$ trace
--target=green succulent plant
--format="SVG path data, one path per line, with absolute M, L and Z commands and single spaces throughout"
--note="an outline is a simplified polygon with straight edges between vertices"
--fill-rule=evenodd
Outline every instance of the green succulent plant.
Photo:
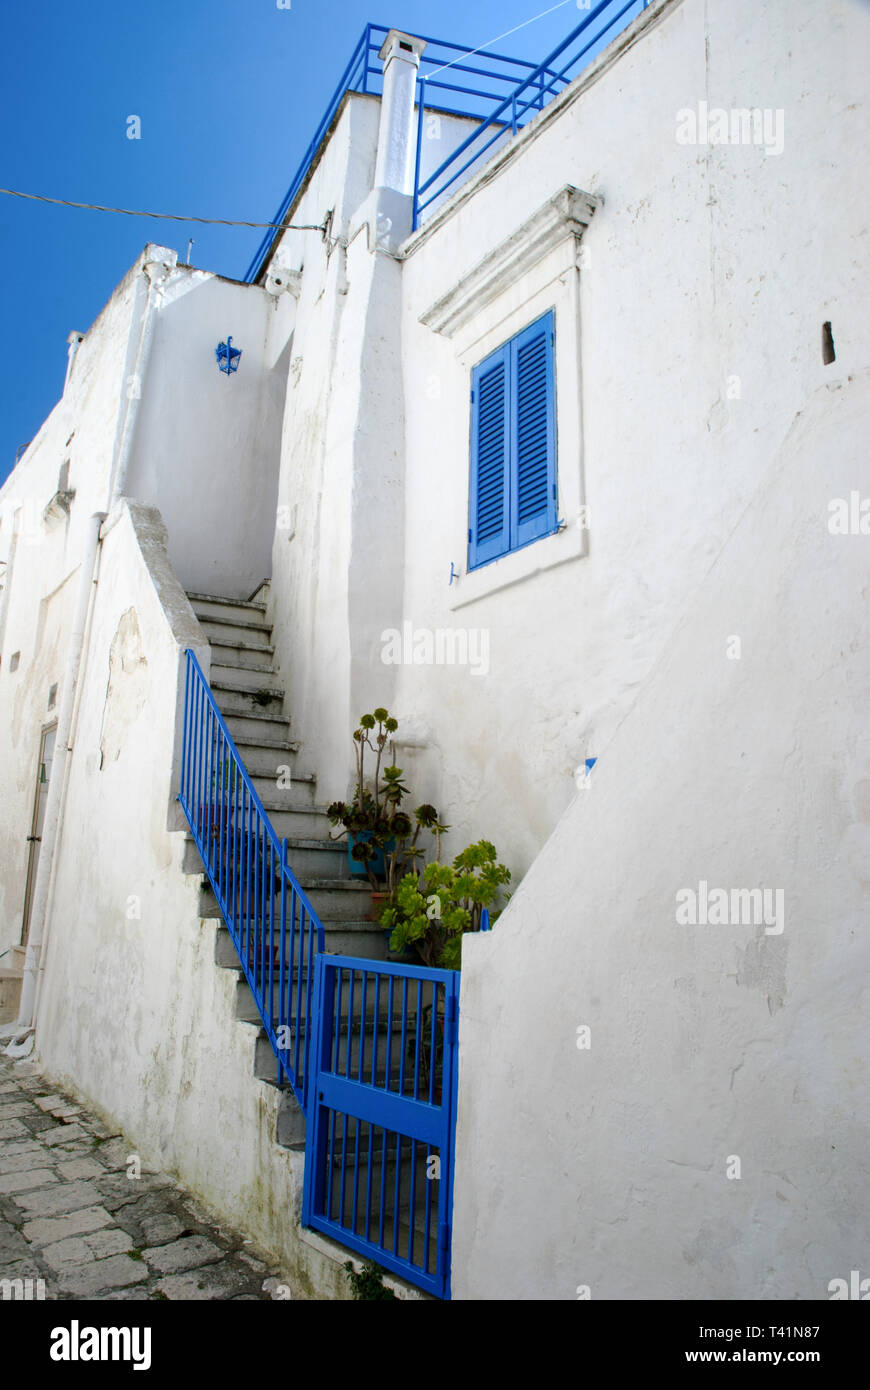
M 435 861 L 418 870 L 406 873 L 398 884 L 393 900 L 382 909 L 380 924 L 391 931 L 390 947 L 395 953 L 413 947 L 427 966 L 458 970 L 461 965 L 462 938 L 467 932 L 479 930 L 483 911 L 495 903 L 502 889 L 511 879 L 510 871 L 498 861 L 495 846 L 483 839 L 460 852 L 449 866 Z M 500 915 L 498 908 L 491 916 L 491 923 Z

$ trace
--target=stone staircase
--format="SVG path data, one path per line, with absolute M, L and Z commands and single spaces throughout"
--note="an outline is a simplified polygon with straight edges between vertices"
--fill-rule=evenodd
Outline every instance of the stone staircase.
M 187 594 L 211 647 L 210 686 L 230 733 L 277 835 L 287 839 L 289 864 L 323 925 L 326 952 L 376 960 L 390 959 L 383 930 L 371 918 L 371 894 L 367 879 L 351 876 L 345 839 L 332 840 L 325 807 L 317 802 L 315 774 L 299 767 L 300 745 L 292 738 L 264 602 L 242 602 L 196 593 Z M 199 909 L 202 919 L 222 919 L 215 938 L 215 963 L 236 973 L 235 1018 L 254 1030 L 253 1076 L 280 1091 L 275 1142 L 297 1152 L 305 1149 L 305 1119 L 288 1084 L 279 1080 L 276 1059 L 192 837 L 187 834 L 183 862 L 184 871 L 201 876 Z M 404 1168 L 415 1170 L 413 1224 L 406 1173 L 398 1208 L 386 1218 L 385 1235 L 389 1241 L 395 1232 L 400 1248 L 406 1248 L 411 1223 L 418 1241 L 430 1238 L 432 1270 L 436 1256 L 437 1213 L 425 1212 L 433 1190 L 426 1180 L 426 1152 L 421 1145 L 412 1165 L 410 1140 L 401 1143 Z M 372 1178 L 376 1194 L 373 1220 L 379 1218 L 378 1197 L 384 1156 L 379 1149 L 371 1149 L 350 1123 L 331 1166 L 336 1193 L 343 1180 L 347 1206 L 352 1200 L 351 1184 Z M 352 1022 L 343 1015 L 338 1026 L 339 1047 L 352 1075 L 358 1063 L 360 999 L 356 996 Z M 386 1070 L 387 1013 L 378 1008 L 374 1075 L 382 1085 Z M 396 1090 L 400 1080 L 400 1050 L 395 1046 L 389 1053 L 391 1082 Z M 405 1010 L 410 1038 L 416 1028 L 416 1007 L 412 993 Z M 394 1137 L 385 1157 L 393 1173 L 396 1156 Z M 370 995 L 365 1009 L 371 1037 L 374 1009 Z M 307 968 L 302 964 L 303 1004 Z M 372 1059 L 367 1055 L 366 1070 L 371 1073 Z
M 284 711 L 285 694 L 274 661 L 274 649 L 264 601 L 243 602 L 191 592 L 187 595 L 211 646 L 210 686 L 240 755 L 277 835 L 287 840 L 289 864 L 323 925 L 327 952 L 383 960 L 388 956 L 383 930 L 371 918 L 371 894 L 367 880 L 351 876 L 345 839 L 332 840 L 325 807 L 316 801 L 316 775 L 299 767 L 300 744 L 291 737 L 290 720 Z M 236 1019 L 255 1028 L 254 1076 L 284 1091 L 278 1119 L 277 1142 L 291 1149 L 304 1149 L 304 1120 L 291 1090 L 278 1080 L 277 1063 L 228 930 L 222 924 L 216 935 L 215 960 L 220 967 L 237 971 Z M 183 862 L 186 873 L 201 875 L 200 914 L 203 919 L 222 917 L 192 836 L 187 833 Z

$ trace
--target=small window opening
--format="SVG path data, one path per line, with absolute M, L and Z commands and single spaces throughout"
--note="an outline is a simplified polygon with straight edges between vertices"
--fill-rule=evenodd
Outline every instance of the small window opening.
M 12 654 L 10 658 L 9 667 L 11 673 L 17 670 L 20 662 L 20 651 Z
M 822 355 L 824 365 L 828 365 L 834 362 L 836 358 L 834 343 L 832 333 L 832 326 L 830 321 L 823 323 L 822 332 Z
M 56 683 L 50 686 L 48 697 L 48 709 L 50 710 L 54 708 L 56 703 L 57 688 L 58 688 Z

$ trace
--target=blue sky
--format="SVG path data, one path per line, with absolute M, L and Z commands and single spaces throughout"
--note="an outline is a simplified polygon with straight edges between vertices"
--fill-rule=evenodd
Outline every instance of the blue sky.
M 551 0 L 376 0 L 377 10 L 355 0 L 293 0 L 291 9 L 278 8 L 278 0 L 60 0 L 36 5 L 5 0 L 0 19 L 0 62 L 5 130 L 0 186 L 68 199 L 150 210 L 252 220 L 271 219 L 367 21 L 478 46 L 550 8 Z M 0 299 L 4 337 L 0 395 L 0 482 L 9 474 L 18 447 L 31 439 L 63 390 L 67 333 L 88 328 L 147 241 L 158 241 L 186 256 L 188 236 L 195 236 L 192 264 L 241 279 L 263 233 L 251 230 L 193 226 L 49 206 L 0 195 Z M 569 0 L 497 44 L 499 51 L 538 62 L 582 20 L 575 0 Z M 134 114 L 141 119 L 141 140 L 127 139 L 127 119 Z

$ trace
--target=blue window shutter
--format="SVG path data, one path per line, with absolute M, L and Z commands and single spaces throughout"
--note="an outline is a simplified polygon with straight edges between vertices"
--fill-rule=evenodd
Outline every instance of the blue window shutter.
M 514 549 L 553 531 L 556 525 L 554 329 L 554 316 L 551 312 L 524 330 L 510 343 L 513 391 L 511 418 L 512 443 L 510 548 Z
M 509 453 L 510 419 L 509 407 L 510 391 L 511 344 L 506 344 L 474 368 L 472 375 L 472 448 L 471 453 L 469 567 L 473 568 L 505 553 L 509 547 L 510 521 Z

